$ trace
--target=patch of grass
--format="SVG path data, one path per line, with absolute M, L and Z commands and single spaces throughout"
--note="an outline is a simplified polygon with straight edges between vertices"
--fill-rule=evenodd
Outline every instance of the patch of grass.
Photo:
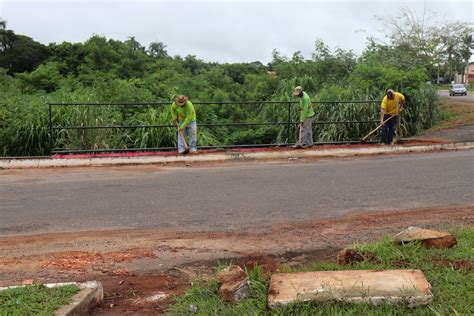
M 439 260 L 455 261 L 460 260 L 474 261 L 474 230 L 460 230 L 455 233 L 459 243 L 451 249 L 426 249 L 415 243 L 396 245 L 391 238 L 384 238 L 374 243 L 355 245 L 355 249 L 373 254 L 370 259 L 350 266 L 340 266 L 336 264 L 315 262 L 310 266 L 289 267 L 279 270 L 283 272 L 322 271 L 333 270 L 376 269 L 421 269 L 432 286 L 434 297 L 433 302 L 427 306 L 409 309 L 402 306 L 374 306 L 363 304 L 355 304 L 328 302 L 322 303 L 304 303 L 296 304 L 274 311 L 268 309 L 267 304 L 268 290 L 270 275 L 265 273 L 257 265 L 249 274 L 252 297 L 235 304 L 223 303 L 218 293 L 218 284 L 216 280 L 208 283 L 201 281 L 196 282 L 193 286 L 184 296 L 180 297 L 170 311 L 171 314 L 192 314 L 189 310 L 190 305 L 198 306 L 200 315 L 408 315 L 470 315 L 474 310 L 474 272 L 464 269 L 456 269 L 438 264 Z
M 42 285 L 33 285 L 31 286 L 27 286 L 14 288 L 0 291 L 0 315 L 53 315 L 53 313 L 63 305 L 68 304 L 72 301 L 73 296 L 81 290 L 75 285 L 68 285 L 59 287 L 49 288 Z

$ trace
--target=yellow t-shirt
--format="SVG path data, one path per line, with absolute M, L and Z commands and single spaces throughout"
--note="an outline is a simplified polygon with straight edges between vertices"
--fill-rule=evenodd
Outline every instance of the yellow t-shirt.
M 396 92 L 394 92 L 394 99 L 392 100 L 388 99 L 387 96 L 384 97 L 381 104 L 381 108 L 384 112 L 386 114 L 390 115 L 399 114 L 399 109 L 400 103 L 405 101 L 405 97 L 400 93 Z

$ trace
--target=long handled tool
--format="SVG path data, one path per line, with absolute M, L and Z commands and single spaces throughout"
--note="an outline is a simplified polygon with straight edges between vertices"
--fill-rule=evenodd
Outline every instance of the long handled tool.
M 295 144 L 294 148 L 303 148 L 303 146 L 301 142 L 302 134 L 302 125 L 300 124 L 298 125 L 299 131 L 298 143 L 296 144 Z
M 190 150 L 183 133 L 181 129 L 180 128 L 179 123 L 177 120 L 176 122 L 178 129 L 180 135 L 185 147 L 185 149 L 183 153 L 184 154 L 190 153 L 189 152 Z
M 394 115 L 393 115 L 388 118 L 384 121 L 368 134 L 360 140 L 363 142 L 369 137 L 377 131 L 387 122 L 394 117 L 398 116 L 398 114 Z
M 300 122 L 299 127 L 299 142 L 298 142 L 300 146 L 302 146 L 302 142 L 301 144 L 302 138 L 302 125 Z

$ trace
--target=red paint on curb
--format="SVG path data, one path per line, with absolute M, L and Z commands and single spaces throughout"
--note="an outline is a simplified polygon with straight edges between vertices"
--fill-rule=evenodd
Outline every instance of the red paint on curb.
M 150 152 L 122 152 L 100 153 L 74 154 L 58 154 L 50 156 L 53 159 L 84 159 L 93 158 L 116 157 L 130 157 L 153 156 L 176 156 L 179 154 L 174 151 L 152 151 Z M 254 148 L 239 148 L 223 150 L 212 149 L 206 150 L 199 150 L 198 154 L 206 154 L 220 152 L 234 152 L 238 153 L 261 152 L 274 152 L 292 150 L 287 147 L 270 147 L 260 148 L 256 147 Z M 312 147 L 306 150 L 322 149 L 320 150 L 343 148 L 357 148 L 370 147 L 375 146 L 368 144 L 355 144 L 351 145 L 325 145 Z M 301 151 L 301 149 L 299 149 L 294 152 Z

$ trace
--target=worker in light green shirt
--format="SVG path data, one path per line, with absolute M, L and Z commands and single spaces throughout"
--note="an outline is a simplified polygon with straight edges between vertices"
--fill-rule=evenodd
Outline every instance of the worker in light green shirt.
M 298 135 L 296 143 L 294 148 L 301 148 L 310 147 L 314 145 L 312 132 L 312 124 L 314 120 L 315 113 L 310 98 L 306 92 L 304 92 L 302 86 L 297 86 L 294 90 L 293 95 L 300 98 L 299 113 L 300 111 L 299 120 L 299 130 L 297 130 Z
M 178 152 L 182 154 L 186 153 L 186 147 L 181 135 L 189 139 L 189 153 L 197 153 L 196 141 L 197 143 L 197 130 L 196 113 L 193 105 L 191 101 L 189 101 L 187 96 L 182 95 L 178 95 L 175 99 L 171 106 L 172 119 L 178 122 Z

